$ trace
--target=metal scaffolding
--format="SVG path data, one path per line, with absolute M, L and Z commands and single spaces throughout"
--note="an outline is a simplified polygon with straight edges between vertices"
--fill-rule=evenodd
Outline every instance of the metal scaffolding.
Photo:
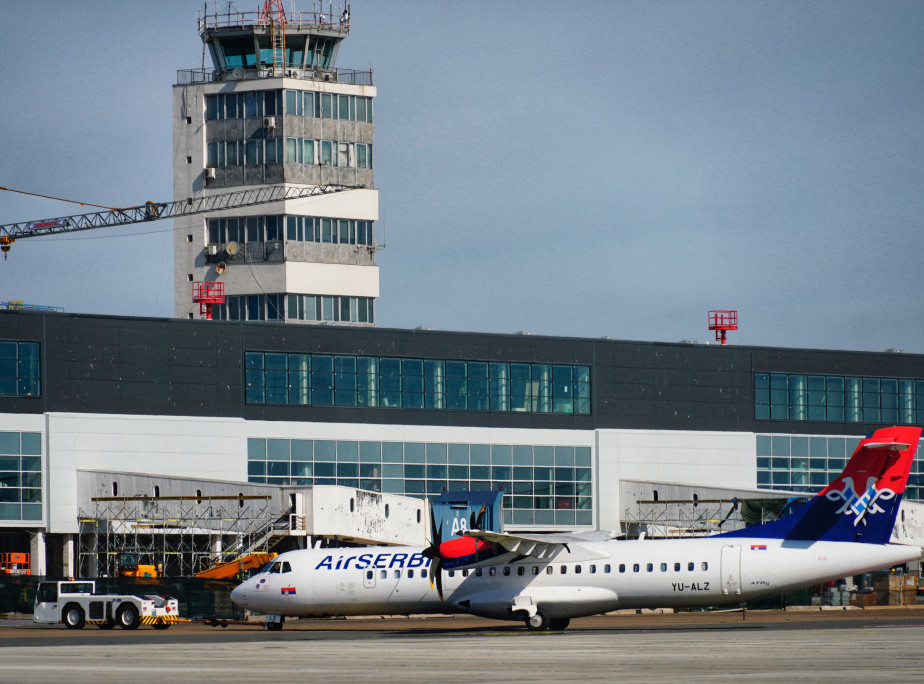
M 265 550 L 285 536 L 293 523 L 290 512 L 281 513 L 270 495 L 232 496 L 172 496 L 98 497 L 91 499 L 93 510 L 79 509 L 78 569 L 81 577 L 118 576 L 118 556 L 122 551 L 140 554 L 140 563 L 156 566 L 159 576 L 177 577 L 193 575 L 217 563 L 229 561 L 253 551 Z
M 738 499 L 722 499 L 642 500 L 635 502 L 635 506 L 626 508 L 624 517 L 627 535 L 633 538 L 643 533 L 649 537 L 691 537 L 706 536 L 745 527 L 741 517 Z

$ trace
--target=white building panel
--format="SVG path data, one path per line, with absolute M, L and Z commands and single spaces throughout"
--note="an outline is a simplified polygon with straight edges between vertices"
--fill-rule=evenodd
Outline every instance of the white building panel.
M 77 469 L 86 469 L 159 474 L 178 477 L 247 480 L 247 443 L 244 420 L 232 419 L 76 414 L 49 414 L 47 455 L 48 483 L 48 531 L 54 533 L 74 533 L 78 532 Z
M 751 489 L 756 488 L 756 436 L 752 433 L 618 430 L 599 430 L 597 434 L 597 457 L 598 471 L 597 494 L 598 526 L 603 529 L 618 529 L 623 516 L 624 503 L 619 498 L 619 480 L 624 479 L 649 480 L 706 486 Z

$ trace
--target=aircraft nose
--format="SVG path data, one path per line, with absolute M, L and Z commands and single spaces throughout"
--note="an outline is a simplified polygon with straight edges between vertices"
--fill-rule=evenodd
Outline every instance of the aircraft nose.
M 246 587 L 247 582 L 246 582 L 239 585 L 232 590 L 230 596 L 232 601 L 236 604 L 242 607 L 246 607 L 247 603 L 248 593 Z

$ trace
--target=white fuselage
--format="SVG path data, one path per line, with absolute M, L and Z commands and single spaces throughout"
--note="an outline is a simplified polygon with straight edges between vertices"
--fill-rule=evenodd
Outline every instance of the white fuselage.
M 283 553 L 269 566 L 282 572 L 263 572 L 239 585 L 232 593 L 232 599 L 242 607 L 259 612 L 291 616 L 465 613 L 500 619 L 517 619 L 513 612 L 535 606 L 552 618 L 573 618 L 624 608 L 691 607 L 737 603 L 919 559 L 918 547 L 840 542 L 784 542 L 778 539 L 716 537 L 672 540 L 625 540 L 572 544 L 547 560 L 530 559 L 453 571 L 443 569 L 443 602 L 430 585 L 429 560 L 423 557 L 421 547 L 374 547 L 306 550 Z

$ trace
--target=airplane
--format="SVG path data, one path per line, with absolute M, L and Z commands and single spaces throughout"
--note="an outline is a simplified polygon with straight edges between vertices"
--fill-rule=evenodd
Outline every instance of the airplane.
M 712 606 L 735 604 L 917 560 L 922 556 L 920 547 L 888 543 L 922 432 L 918 427 L 893 427 L 877 430 L 861 441 L 840 476 L 795 512 L 772 522 L 712 536 L 680 539 L 613 539 L 607 532 L 518 535 L 472 529 L 444 543 L 431 518 L 432 540 L 427 547 L 376 547 L 307 549 L 284 552 L 231 592 L 231 598 L 240 607 L 265 614 L 268 629 L 281 630 L 286 616 L 299 617 L 461 613 L 502 620 L 522 620 L 529 631 L 566 629 L 571 619 L 621 609 Z

